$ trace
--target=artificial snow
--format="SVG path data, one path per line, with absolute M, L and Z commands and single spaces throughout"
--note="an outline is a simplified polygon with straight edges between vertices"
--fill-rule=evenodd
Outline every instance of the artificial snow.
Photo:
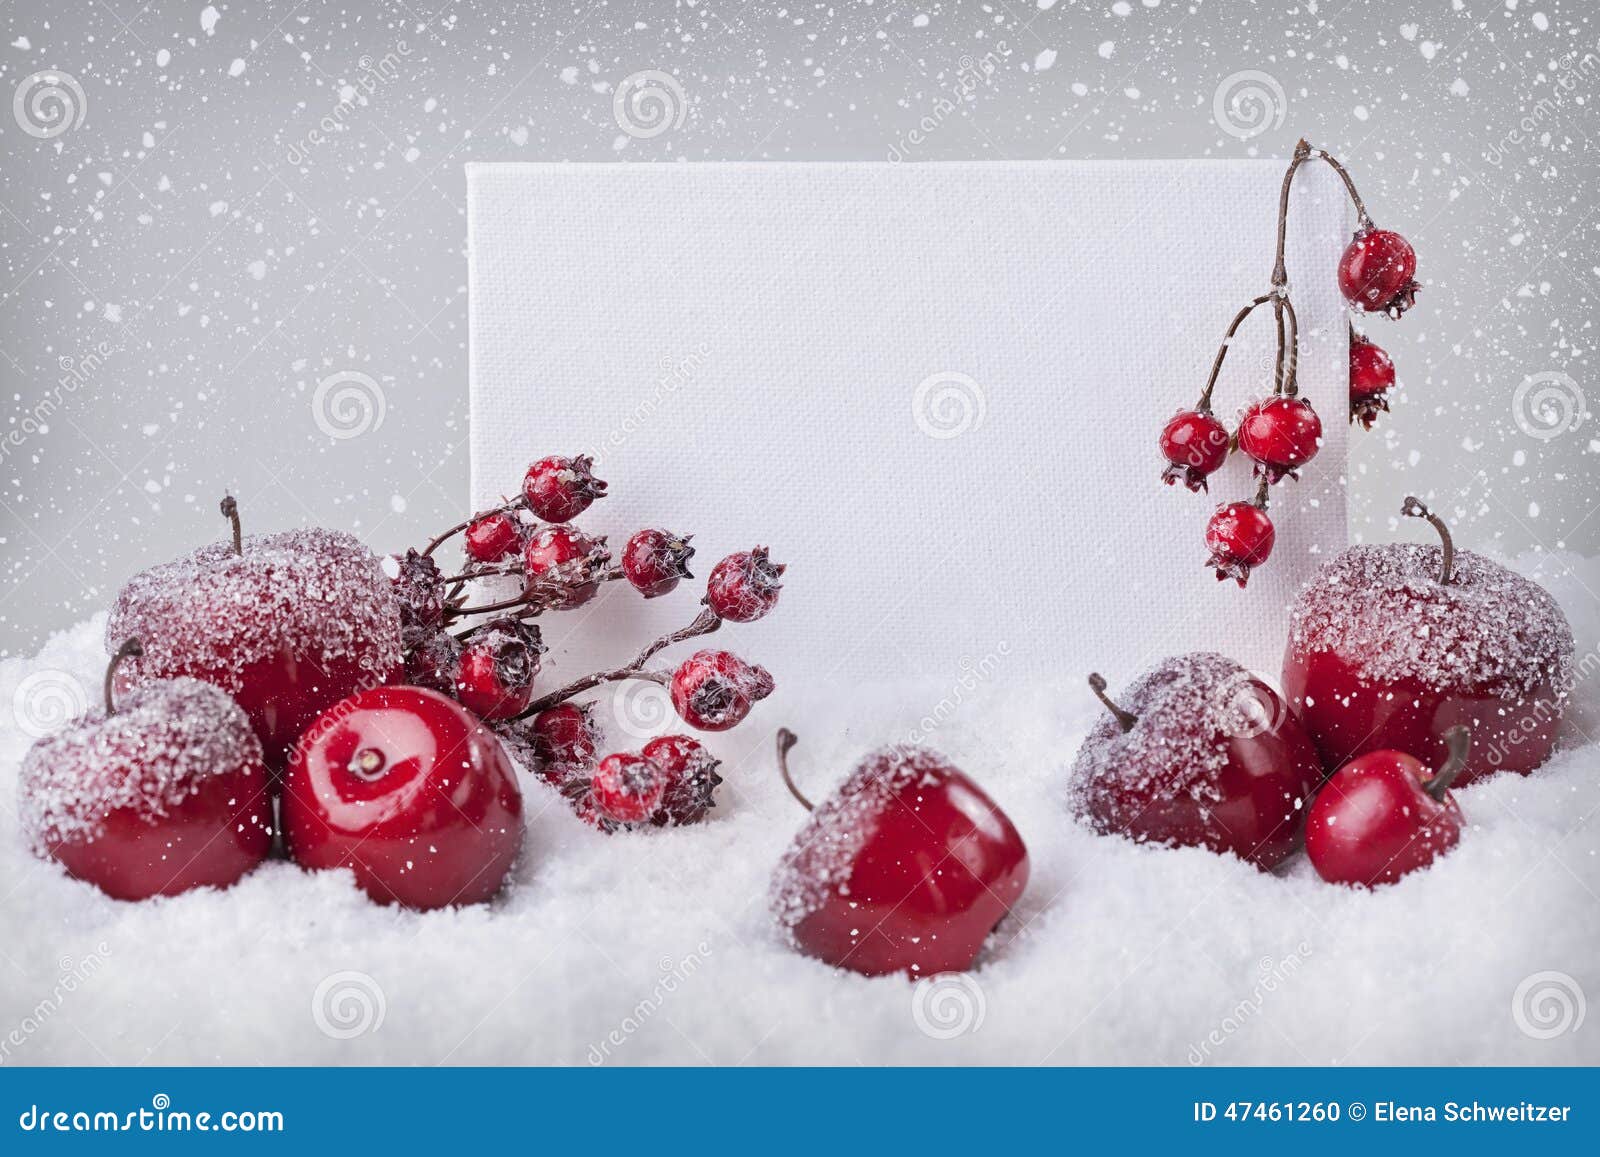
M 232 888 L 143 903 L 116 902 L 28 853 L 15 811 L 17 766 L 31 739 L 8 718 L 0 750 L 0 1064 L 393 1063 L 1008 1063 L 1315 1064 L 1600 1063 L 1596 1021 L 1573 1027 L 1584 998 L 1600 995 L 1600 745 L 1599 562 L 1545 554 L 1531 572 L 1558 597 L 1578 636 L 1577 682 L 1556 758 L 1529 778 L 1502 774 L 1456 793 L 1470 824 L 1454 852 L 1397 885 L 1366 893 L 1322 883 L 1299 854 L 1275 875 L 1202 850 L 1151 847 L 1093 834 L 1068 817 L 1066 777 L 1078 744 L 1100 709 L 1079 678 L 1085 657 L 1062 654 L 1060 686 L 811 687 L 781 719 L 763 703 L 739 729 L 708 740 L 725 761 L 718 805 L 707 824 L 606 836 L 582 825 L 549 788 L 523 775 L 529 834 L 509 891 L 493 904 L 424 915 L 372 904 L 344 872 L 309 873 L 271 861 Z M 801 733 L 790 763 L 802 791 L 819 798 L 869 749 L 914 737 L 943 751 L 1008 811 L 1033 859 L 1030 888 L 973 973 L 921 982 L 840 974 L 787 950 L 767 908 L 769 876 L 805 816 L 777 778 L 770 744 L 780 724 Z M 0 661 L 0 711 L 16 711 L 41 674 L 93 690 L 104 666 L 102 618 L 54 637 L 36 658 Z M 1141 657 L 1127 654 L 1127 671 L 1095 656 L 1114 688 L 1133 678 Z M 611 726 L 612 747 L 641 746 Z

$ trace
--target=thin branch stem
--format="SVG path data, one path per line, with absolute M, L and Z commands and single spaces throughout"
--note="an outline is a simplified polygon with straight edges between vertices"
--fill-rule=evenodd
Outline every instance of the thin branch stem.
M 498 513 L 505 513 L 519 508 L 524 505 L 524 499 L 518 498 L 495 508 L 478 512 L 467 519 L 450 528 L 431 540 L 422 553 L 426 557 L 431 557 L 442 544 L 482 519 Z
M 1202 413 L 1210 413 L 1212 396 L 1222 367 L 1234 337 L 1246 318 L 1257 308 L 1276 297 L 1276 293 L 1268 293 L 1256 298 L 1241 309 L 1236 315 L 1227 330 L 1213 362 L 1209 376 L 1196 407 Z
M 526 718 L 537 714 L 604 683 L 634 679 L 653 682 L 666 687 L 672 678 L 667 672 L 645 670 L 645 664 L 663 649 L 682 641 L 712 633 L 722 625 L 722 618 L 709 608 L 702 611 L 690 625 L 662 636 L 648 645 L 627 665 L 607 671 L 596 672 L 578 679 L 532 702 L 517 718 Z

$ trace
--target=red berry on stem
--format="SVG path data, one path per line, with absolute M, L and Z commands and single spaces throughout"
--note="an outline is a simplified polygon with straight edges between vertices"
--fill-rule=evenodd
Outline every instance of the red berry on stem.
M 1393 362 L 1385 351 L 1359 334 L 1352 334 L 1350 349 L 1349 390 L 1351 422 L 1359 421 L 1364 428 L 1370 428 L 1379 413 L 1389 409 L 1386 393 L 1395 385 L 1396 377 Z
M 594 767 L 600 738 L 598 728 L 592 716 L 592 705 L 567 702 L 541 712 L 532 719 L 533 748 L 538 761 L 537 772 L 546 780 L 559 787 L 575 777 L 589 775 Z
M 1458 843 L 1464 821 L 1459 807 L 1449 789 L 1467 764 L 1471 733 L 1459 725 L 1443 737 L 1450 750 L 1447 762 L 1434 774 L 1412 755 L 1392 750 L 1373 751 L 1339 768 L 1318 794 L 1308 816 L 1305 839 L 1307 855 L 1319 875 L 1328 882 L 1368 887 L 1394 882 L 1407 873 L 1427 866 Z
M 149 681 L 113 702 L 109 669 L 106 711 L 92 711 L 35 743 L 24 756 L 19 775 L 20 822 L 37 854 L 59 861 L 72 876 L 90 882 L 117 899 L 136 900 L 206 886 L 227 887 L 260 863 L 270 849 L 272 815 L 261 745 L 245 712 L 216 686 L 186 677 Z M 111 660 L 111 667 L 137 654 L 137 643 L 129 639 Z
M 749 663 L 727 651 L 701 650 L 683 662 L 671 676 L 670 691 L 674 709 L 687 724 L 700 730 L 721 731 L 734 727 L 747 716 L 755 703 L 772 693 L 774 684 L 770 674 L 762 667 Z
M 1321 421 L 1309 401 L 1302 398 L 1278 395 L 1251 404 L 1241 417 L 1238 435 L 1238 447 L 1257 463 L 1256 472 L 1275 484 L 1284 477 L 1298 478 L 1297 469 L 1314 458 L 1320 446 L 1322 431 Z
M 692 536 L 678 536 L 656 528 L 637 531 L 628 541 L 623 551 L 621 563 L 625 577 L 645 598 L 659 597 L 675 589 L 682 578 L 693 578 L 688 569 L 688 563 L 695 551 L 689 544 Z
M 501 511 L 489 514 L 473 522 L 466 530 L 464 536 L 464 550 L 469 558 L 480 563 L 494 563 L 514 557 L 522 546 L 521 526 L 510 512 Z
M 666 776 L 666 786 L 660 808 L 649 818 L 655 826 L 682 825 L 700 821 L 714 804 L 714 790 L 723 780 L 716 770 L 720 764 L 699 742 L 687 736 L 667 735 L 651 740 L 644 748 L 642 754 L 662 768 Z
M 1163 429 L 1160 439 L 1161 452 L 1168 462 L 1161 479 L 1169 485 L 1181 479 L 1192 492 L 1208 489 L 1207 477 L 1223 465 L 1229 452 L 1229 433 L 1210 410 L 1188 410 L 1179 412 Z
M 1210 553 L 1206 565 L 1215 570 L 1219 581 L 1232 577 L 1242 589 L 1246 586 L 1251 570 L 1265 562 L 1269 556 L 1276 538 L 1273 525 L 1259 499 L 1255 502 L 1239 501 L 1221 505 L 1211 516 L 1205 532 L 1205 544 Z
M 1339 287 L 1346 300 L 1366 312 L 1385 312 L 1397 318 L 1414 303 L 1415 293 L 1421 287 L 1415 280 L 1416 256 L 1412 247 L 1399 233 L 1368 227 L 1357 232 L 1339 260 L 1337 272 Z
M 661 805 L 668 785 L 666 770 L 655 762 L 641 755 L 627 754 L 612 754 L 601 760 L 592 776 L 590 789 L 595 805 L 608 817 L 620 823 L 628 824 L 641 823 L 651 818 Z
M 353 868 L 357 884 L 377 901 L 424 909 L 486 901 L 500 889 L 520 848 L 523 831 L 521 795 L 511 766 L 495 734 L 458 703 L 427 689 L 400 686 L 365 690 L 334 706 L 315 721 L 296 746 L 285 777 L 282 820 L 291 857 L 306 869 Z
M 592 475 L 593 459 L 587 456 L 572 457 L 550 456 L 540 460 L 529 467 L 523 483 L 523 495 L 531 512 L 538 518 L 547 522 L 566 523 L 584 512 L 596 498 L 604 496 L 608 485 Z
M 405 657 L 404 680 L 407 684 L 423 687 L 446 694 L 454 695 L 463 649 L 460 640 L 448 632 L 441 629 L 434 632 L 408 650 Z
M 459 701 L 482 718 L 490 720 L 507 719 L 520 713 L 529 704 L 542 653 L 546 651 L 538 627 L 515 618 L 501 617 L 473 631 L 463 645 L 454 693 Z
M 729 621 L 744 623 L 758 620 L 770 612 L 777 603 L 781 587 L 780 579 L 787 567 L 771 562 L 767 548 L 758 547 L 751 550 L 732 554 L 721 560 L 711 572 L 705 602 L 720 617 Z
M 598 592 L 600 576 L 611 559 L 603 537 L 592 538 L 571 527 L 555 526 L 542 529 L 527 541 L 523 557 L 527 582 L 551 588 L 550 605 L 567 610 L 586 603 Z

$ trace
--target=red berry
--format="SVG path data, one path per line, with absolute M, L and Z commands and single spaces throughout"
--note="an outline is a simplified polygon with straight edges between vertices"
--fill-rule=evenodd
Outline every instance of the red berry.
M 1250 571 L 1266 561 L 1273 547 L 1275 536 L 1274 527 L 1265 510 L 1251 502 L 1237 501 L 1220 506 L 1209 519 L 1205 534 L 1205 544 L 1210 552 L 1206 565 L 1215 569 L 1219 581 L 1232 576 L 1241 588 L 1246 586 Z
M 1379 413 L 1389 409 L 1386 393 L 1394 386 L 1396 378 L 1393 362 L 1385 351 L 1359 334 L 1354 334 L 1350 346 L 1349 392 L 1351 420 L 1360 422 L 1364 428 L 1370 428 Z
M 409 548 L 404 555 L 393 557 L 392 563 L 395 573 L 391 580 L 392 587 L 399 604 L 402 636 L 408 647 L 440 628 L 444 617 L 445 592 L 442 572 L 433 558 Z
M 528 706 L 544 648 L 538 627 L 515 618 L 500 618 L 472 632 L 463 646 L 454 693 L 460 702 L 485 720 L 500 720 L 515 716 Z
M 1180 411 L 1163 429 L 1160 439 L 1160 449 L 1168 463 L 1162 475 L 1162 480 L 1169 485 L 1181 479 L 1192 492 L 1207 489 L 1207 476 L 1222 466 L 1229 452 L 1229 435 L 1222 423 L 1208 410 Z
M 569 521 L 585 511 L 595 499 L 604 496 L 608 485 L 592 475 L 593 459 L 587 456 L 568 457 L 552 456 L 540 460 L 529 467 L 523 483 L 523 494 L 529 508 L 536 517 L 547 522 L 562 523 Z
M 378 901 L 422 909 L 486 901 L 499 890 L 519 850 L 523 834 L 522 799 L 512 767 L 494 734 L 459 704 L 432 691 L 401 686 L 366 690 L 334 706 L 312 724 L 295 748 L 285 777 L 282 820 L 291 857 L 306 869 L 353 868 L 357 884 Z
M 472 523 L 464 533 L 464 549 L 469 558 L 480 563 L 494 563 L 513 557 L 521 548 L 521 530 L 517 521 L 510 513 L 502 511 L 490 514 Z
M 1320 419 L 1309 401 L 1298 397 L 1273 396 L 1249 406 L 1241 417 L 1238 435 L 1239 448 L 1257 463 L 1256 471 L 1275 483 L 1285 477 L 1297 478 L 1297 469 L 1314 458 L 1320 446 L 1322 430 Z
M 623 824 L 641 823 L 650 818 L 662 804 L 668 782 L 667 771 L 652 760 L 633 754 L 612 754 L 601 760 L 592 776 L 590 789 L 595 803 L 606 816 Z
M 692 536 L 677 536 L 663 530 L 648 529 L 637 532 L 630 538 L 623 551 L 621 564 L 626 578 L 646 598 L 653 598 L 673 591 L 682 578 L 692 578 L 687 565 L 695 551 L 689 544 Z
M 445 694 L 454 694 L 463 650 L 460 640 L 441 628 L 407 651 L 405 660 L 404 681 L 411 685 L 424 687 Z
M 535 716 L 531 725 L 533 749 L 538 761 L 537 772 L 547 781 L 559 786 L 576 777 L 589 775 L 594 767 L 600 736 L 591 712 L 591 705 L 567 702 L 546 710 Z
M 732 554 L 721 560 L 711 572 L 705 601 L 718 616 L 729 621 L 744 623 L 757 620 L 769 613 L 777 603 L 781 587 L 780 579 L 787 567 L 771 563 L 767 547 L 757 547 L 752 550 Z
M 701 650 L 679 665 L 672 678 L 670 690 L 674 709 L 685 722 L 699 730 L 720 731 L 732 728 L 748 715 L 754 703 L 771 694 L 774 684 L 770 674 L 759 666 L 749 663 L 727 651 Z
M 1345 765 L 1330 778 L 1311 805 L 1306 828 L 1306 851 L 1315 870 L 1326 881 L 1367 887 L 1394 882 L 1409 872 L 1425 867 L 1458 843 L 1464 821 L 1458 805 L 1448 789 L 1466 762 L 1467 729 L 1458 726 L 1447 737 L 1453 748 L 1449 762 L 1434 775 L 1414 756 L 1393 750 L 1374 751 Z
M 610 834 L 626 826 L 614 819 L 601 808 L 595 793 L 586 786 L 580 791 L 575 791 L 568 798 L 574 812 L 582 822 L 606 834 Z
M 1340 259 L 1337 272 L 1339 287 L 1348 302 L 1367 312 L 1385 312 L 1397 318 L 1414 303 L 1415 293 L 1421 287 L 1414 279 L 1417 257 L 1412 247 L 1398 232 L 1369 228 L 1357 232 Z
M 662 768 L 666 776 L 666 787 L 660 808 L 650 818 L 655 826 L 681 825 L 700 821 L 714 804 L 714 790 L 723 781 L 716 771 L 719 763 L 699 742 L 687 736 L 667 735 L 651 740 L 644 748 L 642 754 Z
M 527 580 L 549 590 L 550 605 L 566 609 L 582 605 L 594 597 L 598 590 L 600 576 L 611 559 L 603 537 L 592 538 L 569 526 L 545 527 L 529 539 L 524 550 L 524 568 Z
M 261 745 L 245 712 L 217 687 L 189 678 L 150 681 L 119 699 L 114 715 L 93 711 L 34 744 L 22 761 L 19 786 L 21 823 L 38 855 L 59 861 L 72 876 L 93 883 L 114 898 L 136 900 L 206 886 L 227 887 L 260 863 L 270 849 L 272 815 Z

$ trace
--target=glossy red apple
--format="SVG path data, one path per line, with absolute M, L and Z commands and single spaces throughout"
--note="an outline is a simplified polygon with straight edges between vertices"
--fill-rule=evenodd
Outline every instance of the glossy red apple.
M 222 504 L 234 527 L 233 542 L 207 545 L 184 558 L 146 570 L 130 579 L 113 606 L 107 627 L 108 647 L 137 635 L 145 652 L 119 673 L 119 688 L 125 690 L 146 680 L 190 676 L 220 687 L 244 708 L 260 738 L 269 768 L 280 770 L 297 736 L 320 712 L 362 688 L 396 680 L 402 672 L 399 606 L 377 558 L 351 534 L 315 528 L 243 538 L 231 498 Z
M 1441 534 L 1441 546 L 1402 544 L 1353 546 L 1325 564 L 1296 596 L 1283 672 L 1284 690 L 1330 770 L 1368 752 L 1391 748 L 1436 767 L 1448 755 L 1442 736 L 1454 725 L 1468 725 L 1474 737 L 1472 754 L 1458 781 L 1463 787 L 1498 769 L 1527 773 L 1547 759 L 1555 743 L 1560 717 L 1573 677 L 1574 635 L 1555 599 L 1535 583 L 1471 551 L 1456 551 L 1444 523 L 1415 498 L 1407 498 L 1402 513 L 1428 519 Z
M 135 900 L 206 886 L 227 887 L 258 865 L 271 845 L 271 807 L 261 747 L 244 712 L 222 690 L 194 679 L 153 680 L 124 695 L 114 697 L 111 674 L 120 661 L 138 655 L 138 641 L 129 639 L 119 648 L 107 672 L 106 709 L 87 714 L 33 745 L 20 766 L 21 823 L 38 855 L 59 861 L 72 876 L 93 883 L 116 899 Z
M 1029 876 L 1028 853 L 1010 819 L 976 784 L 937 752 L 907 745 L 881 749 L 861 761 L 834 795 L 814 809 L 776 869 L 770 902 L 782 932 L 795 950 L 835 966 L 868 975 L 902 973 L 915 977 L 969 968 L 995 927 L 1022 895 Z M 790 780 L 785 755 L 796 739 L 786 729 L 778 735 L 779 768 L 794 795 L 807 809 L 812 806 Z
M 1313 802 L 1307 822 L 1306 851 L 1315 870 L 1326 881 L 1367 887 L 1394 882 L 1407 873 L 1426 867 L 1458 843 L 1464 822 L 1460 808 L 1449 789 L 1466 765 L 1470 748 L 1468 729 L 1457 726 L 1444 736 L 1451 753 L 1446 763 L 1434 774 L 1410 754 L 1389 750 L 1374 751 L 1349 762 L 1331 777 Z
M 1115 703 L 1107 696 L 1105 680 L 1091 675 L 1090 685 L 1108 709 L 1081 745 L 1070 779 L 1072 810 L 1096 832 L 1169 845 L 1204 847 L 1237 855 L 1264 870 L 1274 867 L 1298 848 L 1307 804 L 1323 775 L 1314 747 L 1278 694 L 1237 663 L 1219 654 L 1200 652 L 1170 658 L 1143 675 Z
M 523 837 L 522 798 L 512 767 L 493 731 L 459 704 L 437 692 L 409 686 L 382 686 L 357 693 L 319 716 L 296 745 L 283 782 L 282 821 L 291 858 L 308 869 L 352 867 L 358 884 L 376 900 L 425 909 L 487 901 L 499 890 L 516 857 Z

